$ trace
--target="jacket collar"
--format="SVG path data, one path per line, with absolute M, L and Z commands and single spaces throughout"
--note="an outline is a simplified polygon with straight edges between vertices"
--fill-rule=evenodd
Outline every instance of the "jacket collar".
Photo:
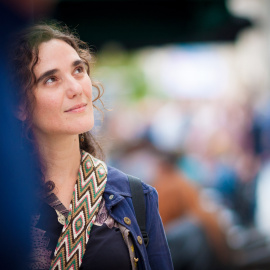
M 131 197 L 131 192 L 130 190 L 128 178 L 126 174 L 115 168 L 108 166 L 108 170 L 107 181 L 106 187 L 104 192 L 107 193 L 111 193 L 115 194 L 116 193 L 123 196 L 127 197 Z
M 116 204 L 122 200 L 127 197 L 132 197 L 129 183 L 127 174 L 115 168 L 108 166 L 108 170 L 107 181 L 105 189 L 104 194 L 105 201 L 107 206 L 110 207 Z M 148 185 L 144 184 L 143 185 L 143 189 L 144 193 L 147 193 L 151 191 L 151 189 Z
M 126 174 L 112 167 L 108 166 L 107 184 L 103 195 L 105 200 L 106 205 L 108 209 L 115 205 L 121 201 L 126 197 L 131 197 L 131 194 L 129 186 L 128 178 Z

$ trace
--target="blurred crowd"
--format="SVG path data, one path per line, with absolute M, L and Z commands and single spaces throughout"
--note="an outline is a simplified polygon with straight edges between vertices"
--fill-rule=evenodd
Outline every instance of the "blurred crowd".
M 156 188 L 159 194 L 159 209 L 164 224 L 176 269 L 238 269 L 247 265 L 267 263 L 266 252 L 268 248 L 269 226 L 267 210 L 268 200 L 268 181 L 270 150 L 269 146 L 270 116 L 262 106 L 260 112 L 254 108 L 251 98 L 241 102 L 219 100 L 211 101 L 187 101 L 153 102 L 149 100 L 137 103 L 136 108 L 122 106 L 112 113 L 104 123 L 107 128 L 107 133 L 112 143 L 108 148 L 108 155 L 109 163 L 128 173 L 136 175 Z M 260 255 L 255 255 L 260 249 Z

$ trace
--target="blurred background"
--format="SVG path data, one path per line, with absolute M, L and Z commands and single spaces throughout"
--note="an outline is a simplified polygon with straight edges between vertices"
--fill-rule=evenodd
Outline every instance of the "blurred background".
M 156 188 L 159 194 L 159 207 L 172 255 L 175 269 L 270 269 L 270 212 L 268 208 L 270 197 L 270 35 L 270 0 L 228 0 L 142 1 L 64 0 L 52 1 L 38 0 L 35 5 L 29 0 L 22 5 L 26 11 L 32 8 L 28 16 L 29 20 L 51 19 L 63 22 L 79 33 L 81 39 L 89 43 L 94 53 L 96 62 L 91 75 L 93 80 L 101 81 L 105 90 L 103 98 L 106 109 L 103 121 L 98 113 L 94 132 L 102 144 L 109 164 L 138 177 Z

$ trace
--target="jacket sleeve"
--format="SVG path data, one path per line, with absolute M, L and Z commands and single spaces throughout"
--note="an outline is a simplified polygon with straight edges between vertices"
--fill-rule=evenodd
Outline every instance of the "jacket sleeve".
M 147 248 L 147 252 L 150 265 L 152 270 L 173 270 L 173 266 L 171 256 L 168 245 L 163 226 L 159 213 L 158 208 L 158 196 L 157 192 L 154 188 L 150 188 L 152 189 L 146 198 L 146 207 L 147 205 L 146 212 L 146 230 L 149 236 L 149 243 Z

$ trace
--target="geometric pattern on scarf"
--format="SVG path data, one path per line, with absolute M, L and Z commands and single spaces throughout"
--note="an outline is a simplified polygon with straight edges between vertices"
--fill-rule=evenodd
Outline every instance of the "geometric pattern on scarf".
M 78 270 L 81 264 L 86 248 L 87 243 L 89 239 L 91 228 L 95 220 L 106 184 L 107 180 L 107 168 L 104 162 L 95 158 L 85 151 L 82 151 L 82 158 L 77 180 L 74 188 L 68 216 L 58 241 L 51 264 L 50 270 Z

